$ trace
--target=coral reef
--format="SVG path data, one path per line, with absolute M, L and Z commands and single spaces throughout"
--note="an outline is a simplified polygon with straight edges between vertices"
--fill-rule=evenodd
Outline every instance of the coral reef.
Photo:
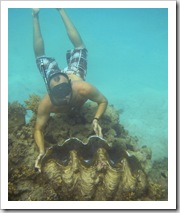
M 9 132 L 14 131 L 15 131 L 22 126 L 25 125 L 25 116 L 26 112 L 25 107 L 24 107 L 16 101 L 15 100 L 12 104 L 8 103 L 8 130 Z
M 104 140 L 94 136 L 91 124 L 97 105 L 88 101 L 81 109 L 70 114 L 52 114 L 45 128 L 44 133 L 46 149 L 46 153 L 42 160 L 42 172 L 39 173 L 34 170 L 34 163 L 38 154 L 33 135 L 35 118 L 40 97 L 34 94 L 25 103 L 26 107 L 16 102 L 9 105 L 8 119 L 9 123 L 8 142 L 9 154 L 8 197 L 10 201 L 45 201 L 68 200 L 163 200 L 167 200 L 167 181 L 168 177 L 167 168 L 167 160 L 163 159 L 157 162 L 151 162 L 151 150 L 146 146 L 140 147 L 138 143 L 138 138 L 130 136 L 120 123 L 119 112 L 113 106 L 109 106 L 100 121 L 103 130 Z M 33 117 L 28 124 L 25 124 L 25 109 L 30 109 L 34 112 Z
M 25 106 L 26 110 L 31 110 L 33 113 L 33 115 L 31 119 L 30 118 L 30 122 L 35 123 L 35 121 L 37 113 L 39 103 L 41 99 L 40 96 L 36 95 L 37 94 L 33 94 L 29 96 L 29 99 L 24 101 L 25 102 Z
M 34 94 L 30 95 L 28 100 L 25 101 L 27 111 L 28 110 L 32 110 L 36 115 L 37 113 L 38 105 L 41 99 L 40 96 L 36 95 L 37 94 Z

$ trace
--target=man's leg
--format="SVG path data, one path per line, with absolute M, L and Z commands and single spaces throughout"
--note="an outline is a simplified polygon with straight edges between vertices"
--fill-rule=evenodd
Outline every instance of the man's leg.
M 32 9 L 33 23 L 33 44 L 35 56 L 36 58 L 45 54 L 44 47 L 44 43 L 41 33 L 40 29 L 39 20 L 38 14 L 39 12 L 39 8 L 34 8 Z
M 69 38 L 76 49 L 77 48 L 85 48 L 85 46 L 80 35 L 75 27 L 68 16 L 64 10 L 65 9 L 59 8 L 57 8 L 57 9 L 59 13 L 62 18 L 63 21 L 66 28 L 67 33 L 69 37 Z

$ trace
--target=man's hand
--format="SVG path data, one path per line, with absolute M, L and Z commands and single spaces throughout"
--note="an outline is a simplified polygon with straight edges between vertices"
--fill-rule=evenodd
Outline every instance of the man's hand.
M 35 170 L 41 172 L 41 163 L 42 157 L 45 155 L 41 153 L 40 153 L 37 158 L 35 162 Z
M 102 138 L 103 138 L 101 126 L 98 124 L 98 120 L 96 119 L 94 119 L 92 125 L 93 123 L 93 128 L 97 136 L 101 137 Z

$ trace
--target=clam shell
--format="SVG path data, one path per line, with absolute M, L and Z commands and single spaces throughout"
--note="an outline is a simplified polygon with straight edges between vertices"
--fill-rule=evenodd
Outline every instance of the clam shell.
M 130 200 L 137 199 L 137 196 L 142 196 L 146 190 L 147 181 L 146 176 L 138 160 L 133 156 L 128 155 L 127 151 L 119 143 L 115 143 L 111 146 L 108 145 L 105 140 L 99 137 L 94 136 L 89 138 L 86 142 L 83 142 L 77 138 L 70 138 L 61 145 L 55 145 L 49 148 L 42 160 L 42 173 L 43 175 L 59 196 L 59 200 Z

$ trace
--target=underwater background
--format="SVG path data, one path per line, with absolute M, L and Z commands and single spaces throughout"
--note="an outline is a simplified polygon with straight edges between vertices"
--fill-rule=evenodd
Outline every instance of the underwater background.
M 65 9 L 80 33 L 88 50 L 88 70 L 86 80 L 96 86 L 109 100 L 109 104 L 113 104 L 116 108 L 120 110 L 120 121 L 132 136 L 137 136 L 141 145 L 146 145 L 152 149 L 152 157 L 154 160 L 167 157 L 168 153 L 168 66 L 168 9 L 110 9 Z M 9 102 L 17 100 L 23 104 L 26 99 L 33 93 L 43 96 L 46 91 L 45 85 L 36 65 L 33 49 L 33 27 L 32 22 L 31 9 L 8 9 L 8 98 Z M 68 38 L 63 24 L 58 12 L 54 9 L 41 9 L 39 16 L 41 30 L 44 40 L 46 55 L 57 59 L 60 69 L 66 66 L 65 52 L 73 47 Z M 28 121 L 31 114 L 29 111 L 25 119 Z

